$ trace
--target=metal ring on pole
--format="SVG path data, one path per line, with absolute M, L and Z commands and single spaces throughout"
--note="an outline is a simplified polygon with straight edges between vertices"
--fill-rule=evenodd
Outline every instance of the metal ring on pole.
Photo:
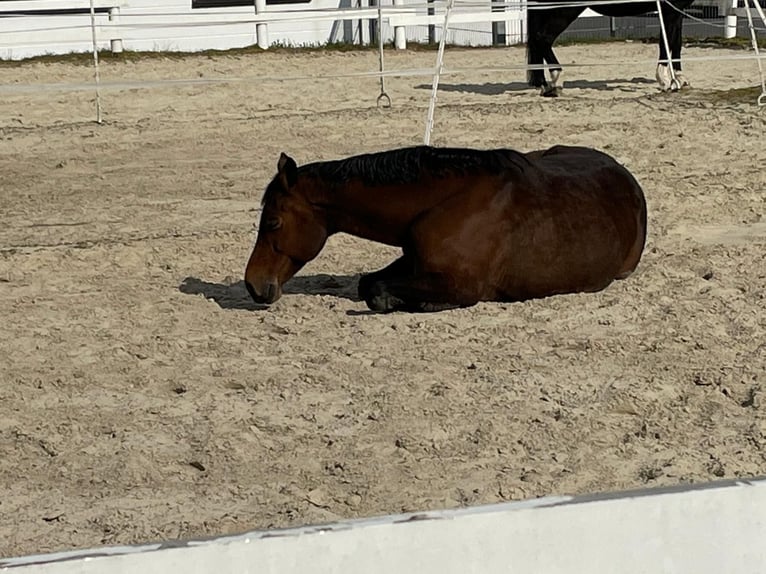
M 377 108 L 391 108 L 391 97 L 386 93 L 385 86 L 384 65 L 384 44 L 383 37 L 382 14 L 382 9 L 378 0 L 377 32 L 379 49 L 380 93 L 376 101 Z

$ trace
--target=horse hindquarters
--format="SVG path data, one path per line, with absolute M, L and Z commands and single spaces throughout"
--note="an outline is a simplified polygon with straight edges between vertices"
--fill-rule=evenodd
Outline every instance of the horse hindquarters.
M 615 278 L 621 280 L 630 276 L 639 264 L 645 246 L 647 234 L 647 207 L 645 197 L 640 185 L 632 175 L 624 168 L 620 167 L 625 171 L 629 181 L 634 189 L 634 200 L 637 204 L 635 209 L 636 229 L 633 241 L 626 253 L 622 267 Z
M 532 298 L 564 293 L 600 291 L 616 279 L 627 277 L 636 267 L 643 251 L 646 234 L 646 205 L 643 191 L 631 173 L 607 155 L 590 148 L 555 147 L 536 158 L 529 158 L 540 168 L 535 177 L 516 185 L 514 202 L 508 213 L 512 215 L 504 258 L 506 269 L 502 282 L 504 292 L 509 299 Z

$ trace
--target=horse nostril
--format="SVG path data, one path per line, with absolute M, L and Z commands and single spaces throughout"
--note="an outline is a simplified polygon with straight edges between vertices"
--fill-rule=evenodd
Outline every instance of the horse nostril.
M 249 281 L 245 281 L 245 285 L 247 290 L 251 297 L 254 301 L 259 302 L 261 298 L 257 295 L 257 293 Z
M 275 301 L 277 292 L 277 284 L 272 282 L 267 285 L 267 290 L 265 295 L 265 299 L 270 302 Z
M 263 293 L 259 293 L 249 281 L 245 280 L 245 285 L 248 292 L 254 301 L 259 304 L 271 304 L 279 297 L 279 289 L 278 284 L 276 281 L 267 283 L 261 287 L 263 289 Z

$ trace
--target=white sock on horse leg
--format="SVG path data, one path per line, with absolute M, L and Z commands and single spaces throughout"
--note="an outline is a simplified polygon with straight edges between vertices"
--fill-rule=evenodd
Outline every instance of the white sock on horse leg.
M 668 91 L 671 87 L 671 76 L 668 64 L 658 64 L 656 72 L 656 79 L 659 84 L 662 91 Z
M 551 80 L 551 85 L 555 88 L 563 88 L 563 81 L 559 82 L 563 70 L 550 70 Z

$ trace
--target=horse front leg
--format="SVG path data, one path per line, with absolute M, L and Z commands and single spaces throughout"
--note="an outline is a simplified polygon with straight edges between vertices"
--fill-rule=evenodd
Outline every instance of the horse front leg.
M 537 67 L 529 71 L 529 86 L 541 88 L 541 94 L 545 97 L 558 97 L 561 93 L 563 83 L 559 83 L 562 69 L 552 49 L 552 40 L 545 38 L 543 39 L 537 39 L 529 44 L 528 53 L 528 65 Z M 546 63 L 555 65 L 548 69 L 551 77 L 551 82 L 546 81 L 544 69 L 542 67 Z
M 365 301 L 371 310 L 384 313 L 397 311 L 418 312 L 434 312 L 471 306 L 478 302 L 478 298 L 470 287 L 456 285 L 450 278 L 443 274 L 437 273 L 424 273 L 408 276 L 388 277 L 372 282 L 369 286 L 369 290 L 366 294 Z
M 690 83 L 683 73 L 682 70 L 681 58 L 682 42 L 683 16 L 677 12 L 678 16 L 673 22 L 669 36 L 669 41 L 671 52 L 671 56 L 673 60 L 673 67 L 677 84 L 677 89 L 691 86 Z
M 528 70 L 528 84 L 532 87 L 545 89 L 547 85 L 543 68 L 542 67 L 544 63 L 542 55 L 543 51 L 539 38 L 535 35 L 529 37 L 527 47 L 527 64 L 535 67 Z
M 360 299 L 368 302 L 372 296 L 372 289 L 374 285 L 389 278 L 398 277 L 412 272 L 413 268 L 411 261 L 403 255 L 384 268 L 361 276 L 358 283 L 358 295 Z
M 551 81 L 548 87 L 542 91 L 542 95 L 545 97 L 556 97 L 560 96 L 563 89 L 563 83 L 560 79 L 563 72 L 560 63 L 556 57 L 552 47 L 552 43 L 546 45 L 546 50 L 544 54 L 544 60 L 553 65 L 549 69 Z

